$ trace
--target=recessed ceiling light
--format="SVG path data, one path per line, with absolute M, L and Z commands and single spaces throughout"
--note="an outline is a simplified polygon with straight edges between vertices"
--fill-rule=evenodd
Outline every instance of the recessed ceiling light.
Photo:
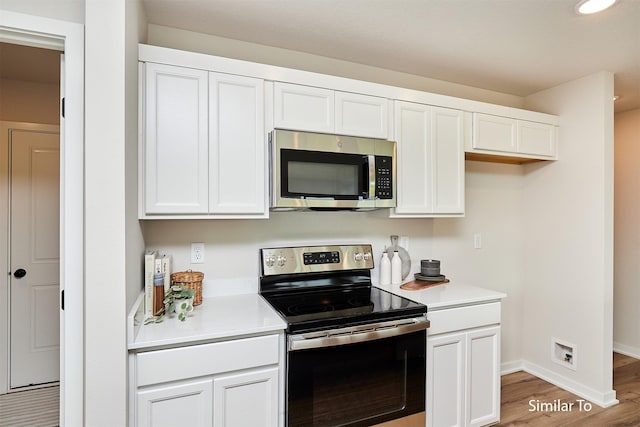
M 599 12 L 604 10 L 608 8 L 614 4 L 617 0 L 581 0 L 576 6 L 575 10 L 580 14 L 590 14 Z

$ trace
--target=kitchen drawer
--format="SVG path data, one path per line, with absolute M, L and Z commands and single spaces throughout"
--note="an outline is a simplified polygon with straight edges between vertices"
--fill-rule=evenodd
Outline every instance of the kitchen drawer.
M 501 317 L 501 302 L 492 302 L 447 309 L 430 311 L 426 314 L 431 323 L 428 334 L 433 335 L 467 329 L 490 325 L 499 324 Z
M 264 336 L 213 343 L 140 353 L 136 357 L 136 365 L 137 387 L 170 381 L 179 380 L 261 366 L 278 364 L 279 350 L 279 342 L 278 335 Z

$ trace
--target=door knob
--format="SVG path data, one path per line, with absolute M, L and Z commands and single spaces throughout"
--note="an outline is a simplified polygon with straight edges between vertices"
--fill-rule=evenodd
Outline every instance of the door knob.
M 22 277 L 26 276 L 27 273 L 26 270 L 22 269 L 17 269 L 14 273 L 14 277 L 18 278 L 22 278 Z

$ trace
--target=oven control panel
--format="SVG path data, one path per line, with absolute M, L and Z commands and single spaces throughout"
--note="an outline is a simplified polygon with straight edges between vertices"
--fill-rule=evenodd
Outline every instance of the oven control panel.
M 340 251 L 329 251 L 325 252 L 303 252 L 303 262 L 305 265 L 322 264 L 338 264 L 341 262 Z
M 261 271 L 263 276 L 283 274 L 293 274 L 314 272 L 350 270 L 359 269 L 372 269 L 374 265 L 371 245 L 316 246 L 273 248 L 265 248 L 260 250 L 261 262 Z

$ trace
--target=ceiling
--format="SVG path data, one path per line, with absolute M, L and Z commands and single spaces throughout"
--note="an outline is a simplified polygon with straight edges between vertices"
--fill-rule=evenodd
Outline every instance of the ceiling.
M 610 9 L 597 15 L 579 16 L 573 11 L 577 0 L 142 0 L 149 23 L 314 54 L 520 96 L 524 96 L 599 71 L 612 71 L 615 76 L 615 92 L 620 98 L 615 105 L 616 112 L 640 108 L 640 0 L 620 0 Z M 0 78 L 53 82 L 59 79 L 59 52 L 0 43 Z
M 573 10 L 578 0 L 142 0 L 149 23 L 166 26 L 319 55 L 520 96 L 525 96 L 598 71 L 612 71 L 615 76 L 615 93 L 621 97 L 614 106 L 617 112 L 640 108 L 640 0 L 620 0 L 610 9 L 597 15 L 579 16 Z

